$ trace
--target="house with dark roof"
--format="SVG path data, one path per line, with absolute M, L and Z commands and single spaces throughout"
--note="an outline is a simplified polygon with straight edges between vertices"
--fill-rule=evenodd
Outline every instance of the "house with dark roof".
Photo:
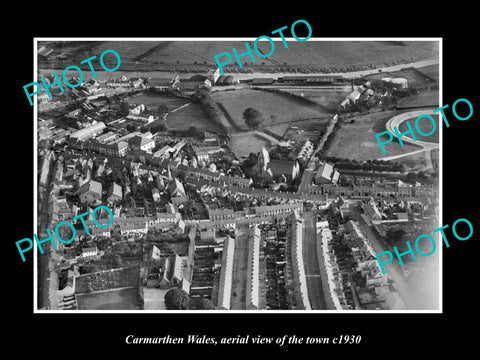
M 271 173 L 273 177 L 280 176 L 284 176 L 286 181 L 294 180 L 299 174 L 300 169 L 298 161 L 281 160 L 271 159 L 269 164 Z

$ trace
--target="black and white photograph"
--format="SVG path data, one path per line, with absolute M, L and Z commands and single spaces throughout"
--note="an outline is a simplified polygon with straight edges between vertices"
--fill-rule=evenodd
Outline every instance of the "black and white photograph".
M 38 79 L 25 92 L 36 92 L 37 138 L 37 238 L 54 238 L 38 244 L 37 266 L 37 310 L 102 311 L 230 310 L 235 311 L 329 311 L 440 310 L 439 259 L 432 233 L 438 228 L 441 205 L 439 194 L 441 145 L 439 138 L 440 77 L 441 39 L 288 39 L 276 41 L 267 39 L 224 40 L 198 39 L 76 40 L 36 39 Z M 20 243 L 21 252 L 30 242 Z M 227 60 L 217 61 L 217 53 Z

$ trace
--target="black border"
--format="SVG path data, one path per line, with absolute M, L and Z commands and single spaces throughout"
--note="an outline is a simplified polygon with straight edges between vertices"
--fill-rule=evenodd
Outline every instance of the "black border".
M 148 9 L 148 5 L 139 5 L 139 10 L 125 11 L 135 4 L 116 5 L 123 8 L 122 14 L 102 10 L 97 6 L 86 4 L 78 9 L 83 14 L 62 12 L 58 16 L 48 8 L 41 12 L 32 11 L 31 19 L 23 18 L 23 33 L 13 35 L 11 29 L 5 29 L 6 47 L 12 52 L 3 67 L 7 76 L 5 113 L 4 182 L 8 198 L 3 204 L 7 209 L 5 225 L 5 246 L 8 268 L 4 268 L 4 293 L 9 298 L 3 312 L 14 314 L 13 323 L 6 342 L 11 346 L 22 344 L 28 331 L 34 334 L 27 340 L 36 351 L 57 352 L 68 350 L 91 352 L 92 345 L 96 354 L 109 354 L 117 349 L 123 355 L 148 353 L 161 356 L 163 351 L 179 353 L 185 351 L 201 357 L 213 355 L 217 350 L 229 352 L 265 350 L 272 353 L 306 351 L 317 357 L 327 353 L 340 354 L 345 351 L 362 356 L 390 355 L 399 352 L 407 356 L 424 352 L 430 355 L 433 348 L 447 348 L 452 345 L 461 346 L 464 351 L 473 344 L 474 332 L 467 327 L 476 309 L 476 287 L 474 267 L 478 248 L 478 214 L 473 210 L 476 203 L 476 124 L 478 97 L 473 91 L 476 86 L 476 61 L 473 10 L 459 5 L 450 8 L 424 11 L 417 6 L 404 3 L 397 4 L 394 11 L 385 4 L 335 4 L 328 8 L 322 4 L 317 7 L 277 3 L 266 10 L 266 15 L 260 15 L 261 4 L 253 5 L 238 3 L 228 6 L 202 4 L 198 10 L 176 9 L 162 8 Z M 468 218 L 476 230 L 470 240 L 463 242 L 453 240 L 449 249 L 444 248 L 443 314 L 169 314 L 33 314 L 33 258 L 28 256 L 26 264 L 21 262 L 14 242 L 33 233 L 33 114 L 33 108 L 28 105 L 22 86 L 33 80 L 33 38 L 53 36 L 104 37 L 142 36 L 161 37 L 257 37 L 299 19 L 305 19 L 311 24 L 314 37 L 406 37 L 443 37 L 443 103 L 451 105 L 457 98 L 468 98 L 475 108 L 472 119 L 462 122 L 452 119 L 450 128 L 443 128 L 443 224 L 451 224 L 458 218 Z M 269 337 L 288 335 L 326 337 L 345 335 L 362 335 L 362 343 L 354 346 L 234 346 L 125 345 L 125 337 L 130 334 L 141 336 L 184 336 L 191 334 L 214 336 L 258 335 Z

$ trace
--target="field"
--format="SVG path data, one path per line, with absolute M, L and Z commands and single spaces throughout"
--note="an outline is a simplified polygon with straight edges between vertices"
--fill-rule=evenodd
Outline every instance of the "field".
M 265 58 L 257 57 L 254 64 L 249 57 L 242 57 L 243 65 L 258 67 L 266 66 L 270 67 L 293 66 L 335 69 L 339 71 L 349 70 L 354 66 L 359 67 L 380 66 L 438 57 L 438 43 L 433 41 L 426 42 L 412 41 L 318 41 L 311 39 L 305 42 L 299 42 L 292 39 L 288 41 L 288 50 L 282 43 L 280 37 L 275 37 L 275 50 L 271 57 Z M 112 49 L 118 52 L 122 60 L 123 68 L 134 68 L 139 65 L 137 61 L 142 65 L 215 65 L 214 55 L 224 52 L 231 52 L 234 46 L 240 54 L 246 50 L 245 41 L 107 41 L 90 44 L 69 42 L 62 47 L 56 47 L 50 57 L 55 58 L 63 53 L 66 62 L 70 63 L 80 61 L 94 55 L 98 56 L 107 49 Z M 257 46 L 262 53 L 269 53 L 271 49 L 270 43 L 266 41 L 260 41 Z M 39 47 L 45 45 L 51 47 L 54 42 L 39 42 Z M 253 41 L 248 41 L 249 45 L 253 50 Z
M 281 124 L 266 126 L 263 127 L 263 130 L 266 130 L 268 134 L 269 133 L 273 134 L 277 139 L 283 139 L 290 127 L 290 123 L 283 123 Z
M 209 119 L 199 104 L 190 103 L 185 99 L 173 96 L 162 94 L 155 94 L 147 92 L 127 99 L 126 101 L 132 104 L 143 104 L 154 110 L 161 104 L 165 104 L 170 112 L 167 114 L 166 123 L 169 129 L 176 130 L 188 130 L 191 126 L 195 126 L 200 130 L 219 131 L 218 127 Z M 148 125 L 151 127 L 160 124 L 164 124 L 164 120 L 161 118 Z M 179 108 L 187 104 L 188 105 L 180 109 Z
M 313 89 L 291 88 L 279 88 L 280 90 L 297 95 L 302 96 L 306 99 L 313 101 L 323 106 L 332 112 L 335 112 L 338 106 L 351 92 L 350 87 L 346 85 L 345 90 L 324 89 L 324 88 Z
M 433 79 L 438 82 L 439 82 L 439 66 L 437 65 L 430 65 L 420 68 L 417 69 L 417 70 L 429 77 Z
M 422 141 L 435 143 L 439 143 L 439 134 L 441 123 L 439 124 L 439 114 L 435 114 L 431 116 L 435 119 L 436 127 L 435 132 L 431 135 L 426 137 L 419 134 L 415 127 L 416 118 L 408 119 L 411 126 L 414 130 L 415 136 L 418 141 Z M 427 118 L 422 118 L 418 123 L 418 127 L 422 133 L 429 133 L 433 129 L 433 125 L 431 121 Z M 399 131 L 402 133 L 408 130 L 406 122 L 402 122 L 399 127 Z M 408 137 L 412 138 L 411 134 L 407 134 Z
M 242 132 L 240 133 L 235 133 L 231 134 L 231 139 L 229 145 L 231 149 L 237 158 L 246 157 L 251 153 L 258 153 L 262 147 L 268 148 L 271 144 L 271 142 L 251 132 Z
M 168 289 L 149 288 L 143 287 L 144 295 L 144 310 L 167 310 L 165 304 L 164 300 L 165 294 L 170 290 Z
M 184 130 L 188 130 L 191 126 L 195 126 L 200 130 L 207 130 L 215 132 L 219 132 L 220 131 L 217 125 L 210 120 L 202 108 L 200 104 L 191 104 L 175 112 L 171 113 L 167 115 L 166 123 L 169 129 Z
M 138 292 L 136 287 L 130 288 L 116 290 L 112 290 L 104 292 L 77 294 L 78 308 L 80 310 L 135 310 L 139 309 L 139 305 Z
M 408 171 L 424 171 L 427 166 L 426 152 L 422 152 L 420 153 L 419 153 L 403 157 L 393 160 L 393 161 L 401 163 L 406 165 L 408 169 Z
M 242 90 L 223 92 L 216 92 L 211 95 L 214 101 L 221 103 L 237 126 L 241 129 L 248 130 L 243 118 L 242 112 L 250 106 L 260 111 L 263 115 L 264 121 L 263 126 L 277 125 L 303 119 L 318 118 L 327 116 L 328 112 L 317 107 L 304 104 L 287 96 L 276 93 L 272 93 L 258 90 L 250 90 L 242 89 Z
M 404 98 L 398 101 L 397 108 L 402 109 L 402 108 L 429 107 L 439 107 L 439 93 L 438 89 L 433 91 L 428 91 L 422 92 L 418 94 Z
M 386 154 L 383 156 L 381 150 L 376 140 L 375 135 L 380 132 L 385 130 L 385 124 L 395 113 L 391 111 L 380 112 L 372 113 L 355 117 L 355 124 L 348 123 L 350 119 L 346 119 L 346 123 L 342 123 L 342 127 L 337 133 L 335 138 L 327 152 L 327 156 L 332 156 L 360 160 L 371 160 L 410 152 L 421 149 L 417 146 L 407 144 L 403 147 L 396 141 L 386 145 Z

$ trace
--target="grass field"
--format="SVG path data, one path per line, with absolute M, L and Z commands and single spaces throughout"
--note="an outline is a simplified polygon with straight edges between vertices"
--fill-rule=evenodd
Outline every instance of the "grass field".
M 404 98 L 398 101 L 397 108 L 422 107 L 439 107 L 439 90 L 434 90 L 432 91 L 428 91 L 422 92 L 418 94 Z
M 211 95 L 214 101 L 221 103 L 232 119 L 241 129 L 248 129 L 243 119 L 242 112 L 250 106 L 260 111 L 263 115 L 264 121 L 263 126 L 268 127 L 268 126 L 280 124 L 303 119 L 316 118 L 328 115 L 328 112 L 322 111 L 314 106 L 309 106 L 301 103 L 289 97 L 280 94 L 257 90 L 252 90 L 242 89 L 242 90 L 223 92 L 216 92 Z
M 416 118 L 407 119 L 414 130 L 415 136 L 418 141 L 422 141 L 435 143 L 439 143 L 439 114 L 434 114 L 436 115 L 431 115 L 435 120 L 436 125 L 436 129 L 432 135 L 428 136 L 423 136 L 416 130 L 415 125 Z M 431 121 L 427 118 L 422 118 L 418 123 L 418 127 L 422 133 L 428 133 L 433 130 L 433 125 Z M 399 131 L 402 133 L 408 130 L 408 127 L 405 121 L 399 125 Z M 405 135 L 411 138 L 413 137 L 410 134 Z
M 166 123 L 169 129 L 184 130 L 188 130 L 191 126 L 195 126 L 200 130 L 207 130 L 217 132 L 221 132 L 217 125 L 210 120 L 204 111 L 200 104 L 191 104 L 175 112 L 167 114 Z
M 243 156 L 247 157 L 251 153 L 258 153 L 262 147 L 268 148 L 271 144 L 269 141 L 253 133 L 249 132 L 231 133 L 230 148 L 239 159 Z
M 348 124 L 349 120 L 342 124 L 342 128 L 338 132 L 333 142 L 327 152 L 327 156 L 333 156 L 343 158 L 362 160 L 371 160 L 406 153 L 420 149 L 418 146 L 407 144 L 402 148 L 398 142 L 393 142 L 385 146 L 387 153 L 383 156 L 375 137 L 376 134 L 385 130 L 385 124 L 395 113 L 391 111 L 385 111 L 368 114 L 355 117 L 355 124 Z
M 80 310 L 135 310 L 139 309 L 138 289 L 134 288 L 130 288 L 117 290 L 112 290 L 105 292 L 77 294 L 78 308 Z
M 417 69 L 417 70 L 429 77 L 433 79 L 438 82 L 439 82 L 439 66 L 437 65 L 430 65 L 420 68 Z
M 408 170 L 406 171 L 423 171 L 427 165 L 426 155 L 425 152 L 420 152 L 422 153 L 419 153 L 403 157 L 393 160 L 393 161 L 405 164 L 406 165 Z
M 186 99 L 162 94 L 157 94 L 145 92 L 139 95 L 126 99 L 127 102 L 137 104 L 143 104 L 154 110 L 161 104 L 165 104 L 170 112 L 168 114 L 166 120 L 166 124 L 170 130 L 188 130 L 191 126 L 195 126 L 200 130 L 219 131 L 218 127 L 209 119 L 199 104 L 193 104 L 191 103 L 187 106 L 176 111 L 172 112 L 171 111 L 176 109 L 190 102 Z M 149 124 L 149 127 L 164 123 L 164 120 L 161 118 Z
M 284 123 L 282 124 L 278 124 L 269 126 L 265 126 L 262 128 L 274 134 L 279 138 L 283 138 L 287 132 L 290 126 L 290 123 Z
M 332 112 L 335 112 L 338 106 L 351 92 L 351 91 L 347 85 L 348 90 L 344 90 L 322 89 L 323 88 L 313 89 L 291 88 L 285 89 L 281 88 L 281 91 L 287 92 L 295 95 L 302 96 L 306 99 L 310 100 L 319 104 L 323 106 Z

